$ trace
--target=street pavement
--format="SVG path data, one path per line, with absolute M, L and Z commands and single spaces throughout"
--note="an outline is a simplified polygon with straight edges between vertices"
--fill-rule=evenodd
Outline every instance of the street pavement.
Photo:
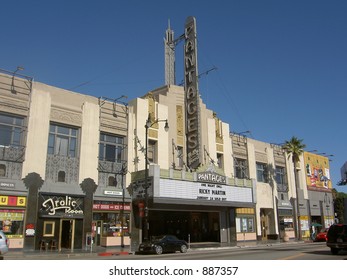
M 73 258 L 75 259 L 81 257 L 81 259 L 87 255 L 90 257 L 94 257 L 96 258 L 104 256 L 121 255 L 126 255 L 135 254 L 137 253 L 131 250 L 130 246 L 120 247 L 121 246 L 109 247 L 94 246 L 91 248 L 86 249 L 62 250 L 61 251 L 55 250 L 51 251 L 51 250 L 44 251 L 36 250 L 10 249 L 7 254 L 3 256 L 4 260 L 25 260 L 26 258 L 35 257 L 35 259 L 45 258 L 49 256 L 53 258 L 55 256 L 60 259 L 66 259 Z M 270 246 L 298 243 L 303 241 L 290 240 L 286 242 L 275 240 L 268 240 L 264 241 L 240 241 L 232 243 L 221 243 L 213 242 L 193 243 L 189 245 L 189 250 L 212 250 L 221 249 L 240 248 L 247 247 Z

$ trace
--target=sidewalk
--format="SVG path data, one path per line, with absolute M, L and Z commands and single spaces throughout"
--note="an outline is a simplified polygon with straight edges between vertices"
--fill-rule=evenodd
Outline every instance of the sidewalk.
M 135 252 L 132 252 L 130 246 L 126 246 L 123 248 L 119 246 L 109 247 L 94 246 L 91 248 L 85 249 L 63 250 L 59 252 L 58 250 L 53 251 L 47 250 L 48 251 L 32 250 L 14 249 L 10 249 L 3 259 L 15 260 L 14 259 L 20 260 L 24 260 L 26 256 L 34 256 L 39 258 L 41 256 L 43 257 L 48 255 L 52 256 L 56 255 L 58 257 L 62 259 L 68 259 L 72 256 L 76 257 L 86 255 L 86 254 L 91 255 L 102 258 L 103 256 L 120 255 L 126 255 L 135 254 Z M 268 240 L 266 241 L 241 241 L 230 243 L 207 242 L 197 243 L 193 243 L 189 244 L 189 250 L 213 250 L 220 249 L 241 248 L 248 247 L 269 246 L 273 246 L 283 244 L 291 244 L 304 241 L 289 240 L 289 242 L 285 242 L 277 240 Z

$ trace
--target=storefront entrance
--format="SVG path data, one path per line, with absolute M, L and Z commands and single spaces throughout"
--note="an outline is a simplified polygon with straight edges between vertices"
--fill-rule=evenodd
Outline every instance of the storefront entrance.
M 100 246 L 101 236 L 101 231 L 103 223 L 103 221 L 99 220 L 92 222 L 92 228 L 93 244 L 97 246 Z
M 60 249 L 73 249 L 74 247 L 75 226 L 75 220 L 71 219 L 62 219 L 60 222 L 60 240 L 59 245 L 60 243 Z
M 164 234 L 171 234 L 175 235 L 180 239 L 189 240 L 192 242 L 220 242 L 220 233 L 219 212 L 199 212 L 167 211 L 151 211 L 149 215 L 150 228 L 149 229 L 149 235 L 152 236 Z
M 268 217 L 267 212 L 269 211 L 265 209 L 261 209 L 260 213 L 260 217 L 261 233 L 261 240 L 267 240 L 268 236 Z

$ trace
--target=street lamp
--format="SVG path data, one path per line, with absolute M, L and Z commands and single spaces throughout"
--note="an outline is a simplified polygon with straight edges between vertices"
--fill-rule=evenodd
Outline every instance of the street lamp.
M 121 180 L 122 194 L 122 198 L 121 215 L 121 247 L 124 248 L 124 222 L 125 214 L 124 216 L 125 201 L 125 197 L 124 180 L 124 176 L 125 176 L 127 172 L 127 168 L 125 164 L 125 163 L 122 164 L 121 175 Z
M 152 121 L 149 113 L 145 126 L 145 205 L 144 209 L 145 211 L 144 236 L 144 240 L 148 240 L 148 233 L 149 229 L 148 218 L 149 214 L 148 203 L 149 205 L 148 196 L 148 190 L 149 186 L 148 181 L 148 132 L 149 128 L 153 126 L 155 124 L 161 122 L 165 122 L 165 124 L 164 128 L 166 132 L 169 130 L 168 120 L 161 120 L 157 119 L 153 121 Z

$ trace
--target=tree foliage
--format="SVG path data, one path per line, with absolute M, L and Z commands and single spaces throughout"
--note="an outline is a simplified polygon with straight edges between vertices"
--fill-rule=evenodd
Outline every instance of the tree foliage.
M 342 192 L 339 192 L 335 189 L 332 190 L 332 191 L 334 203 L 334 210 L 336 214 L 336 218 L 337 218 L 339 223 L 347 223 L 344 218 L 344 199 L 347 199 L 347 194 Z
M 304 150 L 304 149 L 306 146 L 303 142 L 303 140 L 298 138 L 294 136 L 289 140 L 286 140 L 284 145 L 283 146 L 284 150 L 288 153 L 288 156 L 292 156 L 292 159 L 294 163 L 300 162 L 299 161 L 299 159 Z

